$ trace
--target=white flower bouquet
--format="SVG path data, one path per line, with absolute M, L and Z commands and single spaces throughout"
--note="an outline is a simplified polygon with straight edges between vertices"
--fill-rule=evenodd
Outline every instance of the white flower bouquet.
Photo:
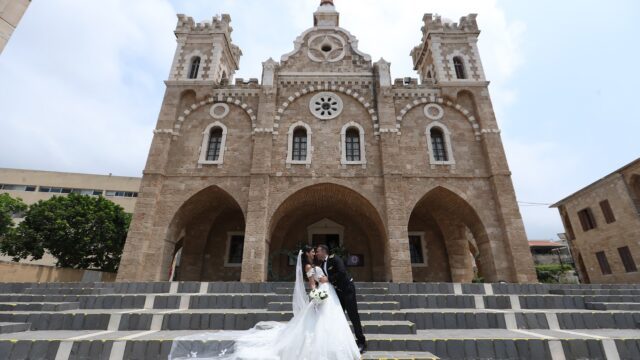
M 317 303 L 315 304 L 320 304 L 324 303 L 329 296 L 328 292 L 323 290 L 314 289 L 310 291 L 309 296 L 312 302 Z

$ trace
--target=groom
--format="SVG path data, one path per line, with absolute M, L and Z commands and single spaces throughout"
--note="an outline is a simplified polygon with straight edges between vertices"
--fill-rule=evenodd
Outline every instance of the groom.
M 339 298 L 342 308 L 347 311 L 348 316 L 352 323 L 360 352 L 364 353 L 366 349 L 366 340 L 363 332 L 357 307 L 356 292 L 355 286 L 351 277 L 347 272 L 344 262 L 339 256 L 329 255 L 329 248 L 325 245 L 319 245 L 316 250 L 316 256 L 321 262 L 321 267 L 331 283 L 334 287 Z

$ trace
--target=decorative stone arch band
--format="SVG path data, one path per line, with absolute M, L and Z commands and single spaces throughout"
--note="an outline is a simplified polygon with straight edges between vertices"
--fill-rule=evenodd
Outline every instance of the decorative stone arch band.
M 480 140 L 480 135 L 486 131 L 481 130 L 480 126 L 475 117 L 472 113 L 460 105 L 444 99 L 440 97 L 436 97 L 432 95 L 432 96 L 420 98 L 413 101 L 408 104 L 400 110 L 400 115 L 396 119 L 397 134 L 401 134 L 401 129 L 402 121 L 405 115 L 416 106 L 431 104 L 440 104 L 454 109 L 463 115 L 471 124 L 475 134 L 476 140 Z
M 278 109 L 274 119 L 273 132 L 274 135 L 278 135 L 279 123 L 286 109 L 294 102 L 298 99 L 304 96 L 315 92 L 330 91 L 341 93 L 350 96 L 362 104 L 367 111 L 372 121 L 375 136 L 379 136 L 379 120 L 374 108 L 362 95 L 351 89 L 342 86 L 332 85 L 325 83 L 324 85 L 316 86 L 310 86 L 299 91 L 288 97 L 288 98 Z
M 235 105 L 239 107 L 250 117 L 252 130 L 256 132 L 261 129 L 256 129 L 256 124 L 257 118 L 255 114 L 254 110 L 245 103 L 240 100 L 233 97 L 225 97 L 220 95 L 215 98 L 210 96 L 207 100 L 203 100 L 192 105 L 187 109 L 183 111 L 181 115 L 177 118 L 177 122 L 175 123 L 173 131 L 173 135 L 179 135 L 182 124 L 188 116 L 202 107 L 216 103 L 225 103 Z

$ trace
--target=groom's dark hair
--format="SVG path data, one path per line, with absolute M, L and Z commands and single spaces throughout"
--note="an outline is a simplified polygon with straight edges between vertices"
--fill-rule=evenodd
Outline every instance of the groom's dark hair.
M 326 245 L 322 244 L 317 246 L 317 249 L 323 249 L 328 255 L 329 253 L 329 247 Z

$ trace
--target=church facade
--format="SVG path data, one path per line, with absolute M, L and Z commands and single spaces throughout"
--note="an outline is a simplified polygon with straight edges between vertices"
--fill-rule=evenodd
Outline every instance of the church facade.
M 256 282 L 291 279 L 295 263 L 289 255 L 303 244 L 325 243 L 345 257 L 355 281 L 416 281 L 469 282 L 479 276 L 487 281 L 536 282 L 535 272 L 477 46 L 479 31 L 474 13 L 453 24 L 426 13 L 421 41 L 410 53 L 419 78 L 391 79 L 389 63 L 382 59 L 376 62 L 358 47 L 357 38 L 339 25 L 339 14 L 331 0 L 323 0 L 313 17 L 314 25 L 295 40 L 293 50 L 279 59 L 264 61 L 262 79 L 232 80 L 243 52 L 232 41 L 229 15 L 213 18 L 213 22 L 195 23 L 192 18 L 179 14 L 176 31 L 177 47 L 119 271 L 118 281 L 164 280 Z

